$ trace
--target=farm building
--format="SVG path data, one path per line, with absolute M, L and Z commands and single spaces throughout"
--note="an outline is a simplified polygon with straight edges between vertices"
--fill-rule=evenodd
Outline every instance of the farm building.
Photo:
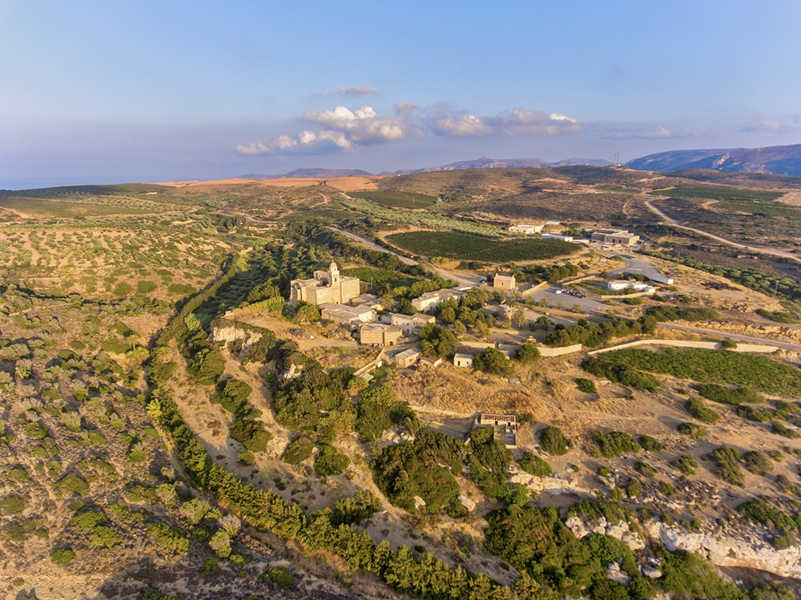
M 436 319 L 433 315 L 429 315 L 422 313 L 417 313 L 413 315 L 407 315 L 399 313 L 392 313 L 390 316 L 390 323 L 394 326 L 400 327 L 404 335 L 408 336 L 414 334 L 427 324 L 435 323 Z
M 593 231 L 591 235 L 591 241 L 607 245 L 619 245 L 628 247 L 633 246 L 638 243 L 640 239 L 638 235 L 623 230 L 603 229 L 599 230 Z
M 533 224 L 523 223 L 516 224 L 512 225 L 507 229 L 511 233 L 517 233 L 527 235 L 531 235 L 539 233 L 543 230 L 544 225 L 542 224 L 537 225 Z
M 396 344 L 401 338 L 403 334 L 402 330 L 395 326 L 377 323 L 371 323 L 360 326 L 360 343 L 366 345 L 372 345 L 391 346 Z
M 473 364 L 473 355 L 465 353 L 458 353 L 454 354 L 453 363 L 456 367 L 467 368 L 472 368 Z
M 420 352 L 412 348 L 409 348 L 394 355 L 393 360 L 399 368 L 407 368 L 412 366 L 416 363 L 420 356 Z

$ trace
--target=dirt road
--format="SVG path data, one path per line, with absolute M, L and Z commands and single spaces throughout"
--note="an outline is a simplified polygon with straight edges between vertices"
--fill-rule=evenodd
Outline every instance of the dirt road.
M 801 263 L 801 259 L 794 254 L 787 251 L 759 246 L 751 246 L 729 240 L 703 230 L 683 225 L 679 222 L 665 214 L 663 211 L 653 205 L 649 199 L 644 199 L 645 206 L 665 223 L 674 227 L 695 233 L 701 235 L 730 246 L 743 249 L 754 252 L 789 259 Z

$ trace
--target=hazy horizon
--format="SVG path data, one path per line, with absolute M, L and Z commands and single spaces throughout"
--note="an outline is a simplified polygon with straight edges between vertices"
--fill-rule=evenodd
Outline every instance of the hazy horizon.
M 62 6 L 12 0 L 0 6 L 10 51 L 0 58 L 5 96 L 0 105 L 0 188 L 230 177 L 250 173 L 274 175 L 302 167 L 355 168 L 378 172 L 427 167 L 480 157 L 505 158 L 535 157 L 548 161 L 576 158 L 629 160 L 646 154 L 675 149 L 773 146 L 801 142 L 801 80 L 790 75 L 801 71 L 801 47 L 797 34 L 801 4 L 787 0 L 754 11 L 751 2 L 676 2 L 666 6 L 579 2 L 540 6 L 520 2 L 493 8 L 452 3 L 412 4 L 399 16 L 394 7 L 353 3 L 336 10 L 321 2 L 299 6 L 245 4 L 227 12 L 210 3 L 140 3 L 129 8 L 89 0 Z

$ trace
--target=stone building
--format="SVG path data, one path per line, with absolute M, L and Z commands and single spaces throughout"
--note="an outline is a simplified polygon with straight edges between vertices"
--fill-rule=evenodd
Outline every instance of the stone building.
M 591 232 L 591 241 L 607 245 L 617 245 L 629 247 L 633 246 L 639 242 L 640 238 L 639 236 L 624 230 L 602 229 Z
M 498 273 L 496 273 L 493 280 L 493 288 L 497 290 L 506 291 L 514 291 L 516 288 L 516 281 L 514 275 L 505 275 Z
M 375 323 L 362 325 L 360 329 L 360 343 L 367 345 L 391 346 L 396 344 L 401 338 L 403 334 L 402 330 L 398 327 L 384 324 Z
M 409 336 L 415 334 L 427 324 L 431 324 L 436 322 L 435 316 L 422 313 L 417 313 L 413 315 L 407 315 L 399 313 L 392 313 L 390 317 L 391 324 L 400 328 L 405 336 Z
M 312 279 L 302 279 L 292 280 L 290 284 L 290 295 L 289 302 L 292 306 L 302 301 L 315 305 L 330 304 L 344 304 L 360 295 L 360 282 L 358 278 L 345 276 L 341 276 L 338 268 L 335 262 L 331 262 L 328 271 L 315 271 Z

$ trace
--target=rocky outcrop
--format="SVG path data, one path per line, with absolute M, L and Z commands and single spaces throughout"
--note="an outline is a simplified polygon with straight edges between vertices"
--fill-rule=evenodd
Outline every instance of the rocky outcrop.
M 571 530 L 576 537 L 580 539 L 592 533 L 595 533 L 608 536 L 623 542 L 633 550 L 639 550 L 645 548 L 645 541 L 638 532 L 632 531 L 628 523 L 622 521 L 618 523 L 609 523 L 603 515 L 597 522 L 592 523 L 578 516 L 571 516 L 565 521 L 565 525 Z
M 801 546 L 796 545 L 780 550 L 773 547 L 769 542 L 766 532 L 756 527 L 750 527 L 739 524 L 737 530 L 721 527 L 698 532 L 688 531 L 677 525 L 668 524 L 653 519 L 644 525 L 649 536 L 658 540 L 670 551 L 679 549 L 697 553 L 705 557 L 718 566 L 751 568 L 765 571 L 785 577 L 801 578 Z
M 211 335 L 212 343 L 221 343 L 225 344 L 240 340 L 243 342 L 243 347 L 247 347 L 257 342 L 264 334 L 256 328 L 235 321 L 224 319 L 218 319 L 212 324 Z

